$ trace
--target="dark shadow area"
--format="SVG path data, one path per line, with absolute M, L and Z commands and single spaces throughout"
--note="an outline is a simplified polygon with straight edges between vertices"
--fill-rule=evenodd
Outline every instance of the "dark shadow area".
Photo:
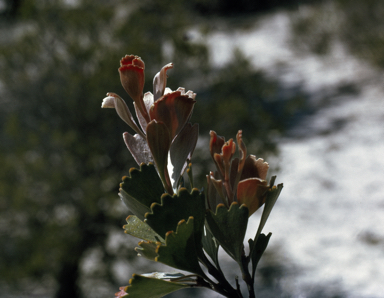
M 241 0 L 237 1 L 225 0 L 211 0 L 205 1 L 199 0 L 195 2 L 194 6 L 197 11 L 203 15 L 214 15 L 229 16 L 249 14 L 253 14 L 258 13 L 258 14 L 267 13 L 279 9 L 297 9 L 301 5 L 308 5 L 323 1 L 321 0 L 274 0 L 270 1 L 266 0 Z

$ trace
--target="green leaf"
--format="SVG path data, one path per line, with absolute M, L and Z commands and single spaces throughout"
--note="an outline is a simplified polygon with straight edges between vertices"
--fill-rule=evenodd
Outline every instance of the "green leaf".
M 148 260 L 155 261 L 158 256 L 157 252 L 157 248 L 159 244 L 159 242 L 156 243 L 151 241 L 141 241 L 137 244 L 140 246 L 135 248 L 135 249 L 139 256 L 141 256 L 147 258 Z
M 253 241 L 255 243 L 257 243 L 258 238 L 271 212 L 273 207 L 279 196 L 283 187 L 283 184 L 278 184 L 280 185 L 274 186 L 267 192 L 267 194 L 266 199 L 262 215 L 261 217 L 259 226 L 257 232 Z M 253 251 L 254 247 L 250 253 L 250 255 L 253 255 Z M 273 180 L 274 182 L 275 177 L 272 177 L 271 181 Z
M 147 224 L 140 220 L 137 216 L 133 215 L 129 215 L 126 220 L 128 224 L 123 226 L 124 230 L 125 228 L 125 233 L 144 240 L 155 242 L 159 241 L 160 242 L 165 243 L 165 240 L 159 235 Z
M 249 239 L 249 244 L 250 250 L 252 254 L 250 257 L 252 261 L 252 279 L 254 279 L 256 268 L 260 259 L 266 248 L 268 244 L 270 238 L 272 234 L 270 232 L 267 236 L 264 234 L 260 234 L 260 235 L 258 239 L 256 245 L 252 239 Z
M 130 285 L 124 290 L 129 294 L 122 297 L 127 297 L 131 296 L 137 298 L 159 298 L 164 296 L 170 293 L 184 288 L 188 288 L 190 285 L 178 283 L 166 281 L 161 279 L 145 277 L 140 275 L 132 274 L 133 278 L 130 281 Z
M 121 199 L 130 211 L 137 215 L 137 216 L 140 220 L 144 220 L 144 214 L 150 211 L 150 208 L 142 204 L 137 200 L 133 197 L 128 194 L 121 188 L 120 189 L 119 195 Z
M 199 264 L 198 258 L 199 252 L 196 250 L 200 249 L 196 245 L 194 234 L 194 221 L 193 217 L 189 217 L 188 222 L 184 220 L 180 221 L 175 232 L 171 231 L 166 234 L 166 246 L 158 245 L 157 252 L 159 256 L 155 260 L 178 269 L 188 271 L 204 277 L 206 277 Z
M 236 261 L 241 265 L 241 256 L 243 252 L 243 242 L 247 226 L 249 210 L 245 205 L 239 206 L 238 202 L 233 202 L 228 210 L 223 204 L 219 204 L 216 209 L 216 214 L 209 210 L 207 213 L 206 220 L 208 224 L 208 227 L 215 238 L 227 253 Z
M 140 170 L 133 168 L 130 169 L 129 173 L 129 177 L 123 177 L 123 181 L 120 186 L 121 186 L 119 195 L 123 201 L 127 206 L 140 220 L 144 220 L 144 214 L 150 211 L 151 204 L 155 202 L 160 202 L 161 195 L 164 193 L 164 188 L 155 168 L 153 164 L 143 164 L 140 165 Z
M 161 204 L 156 203 L 152 204 L 151 209 L 152 213 L 147 213 L 145 216 L 145 222 L 152 227 L 153 230 L 163 237 L 168 231 L 175 231 L 178 223 L 182 220 L 187 221 L 191 215 L 194 219 L 194 232 L 196 244 L 200 245 L 203 232 L 205 212 L 205 201 L 204 194 L 199 192 L 197 189 L 193 189 L 190 194 L 186 188 L 181 188 L 178 193 L 172 196 L 165 194 L 161 197 Z
M 202 241 L 203 247 L 206 252 L 208 255 L 212 260 L 218 269 L 219 268 L 218 255 L 218 253 L 219 245 L 213 236 L 209 229 L 205 229 L 205 233 L 203 236 Z

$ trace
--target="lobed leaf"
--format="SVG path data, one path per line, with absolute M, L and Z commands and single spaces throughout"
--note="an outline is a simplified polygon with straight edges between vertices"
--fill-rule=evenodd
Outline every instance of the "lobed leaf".
M 164 239 L 159 235 L 147 224 L 140 220 L 137 216 L 133 215 L 129 215 L 126 220 L 128 224 L 123 226 L 124 230 L 125 228 L 125 233 L 144 240 L 155 242 L 160 242 L 165 243 Z
M 152 212 L 145 215 L 146 220 L 144 221 L 156 232 L 163 237 L 168 231 L 174 231 L 181 220 L 188 220 L 191 215 L 194 219 L 194 232 L 196 244 L 200 245 L 203 232 L 205 212 L 205 201 L 204 194 L 195 189 L 194 188 L 190 194 L 186 188 L 181 188 L 178 193 L 173 195 L 165 194 L 161 197 L 161 204 L 157 203 L 152 204 L 151 209 Z
M 267 192 L 267 193 L 264 207 L 259 226 L 253 242 L 257 244 L 258 238 L 271 212 L 273 207 L 279 196 L 283 187 L 283 184 L 278 184 L 280 185 L 274 186 Z M 271 177 L 271 182 L 275 182 L 275 177 Z M 250 253 L 250 255 L 253 255 L 253 251 L 254 247 Z
M 268 244 L 270 238 L 272 234 L 270 232 L 267 236 L 264 234 L 260 234 L 259 238 L 257 239 L 257 243 L 255 244 L 253 240 L 249 238 L 249 244 L 250 252 L 251 252 L 250 256 L 252 263 L 252 279 L 254 279 L 256 268 L 260 259 L 266 248 Z
M 146 164 L 142 163 L 139 170 L 135 168 L 131 168 L 129 172 L 129 177 L 123 177 L 123 182 L 121 183 L 120 194 L 119 194 L 123 201 L 127 206 L 140 220 L 144 220 L 144 214 L 150 211 L 150 207 L 153 202 L 160 202 L 161 195 L 164 193 L 164 188 L 155 168 L 152 163 Z
M 141 241 L 138 243 L 139 247 L 136 247 L 135 250 L 138 254 L 140 256 L 144 257 L 149 260 L 154 261 L 156 261 L 156 259 L 158 256 L 157 252 L 156 252 L 158 244 L 159 244 L 157 241 L 157 243 L 150 241 Z
M 206 215 L 207 225 L 212 234 L 227 253 L 236 261 L 241 265 L 241 258 L 243 251 L 243 243 L 248 221 L 248 209 L 245 205 L 239 206 L 238 202 L 233 202 L 230 206 L 229 211 L 223 204 L 219 204 L 216 209 L 216 214 L 209 210 Z
M 189 217 L 188 221 L 182 220 L 177 226 L 176 232 L 171 231 L 166 234 L 166 246 L 159 244 L 157 250 L 158 257 L 155 260 L 178 269 L 194 273 L 202 277 L 206 277 L 199 264 L 198 257 L 201 252 L 197 250 L 201 247 L 196 245 L 194 234 L 194 217 Z

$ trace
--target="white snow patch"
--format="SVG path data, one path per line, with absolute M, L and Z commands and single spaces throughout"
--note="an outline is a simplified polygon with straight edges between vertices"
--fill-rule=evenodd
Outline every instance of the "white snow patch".
M 384 228 L 384 107 L 382 82 L 382 76 L 378 78 L 368 66 L 347 54 L 341 46 L 336 45 L 334 50 L 326 59 L 310 55 L 300 56 L 289 49 L 289 16 L 283 13 L 278 13 L 265 19 L 252 30 L 229 33 L 219 32 L 212 35 L 211 51 L 216 65 L 222 65 L 230 59 L 232 51 L 235 47 L 240 48 L 251 60 L 256 67 L 261 68 L 272 74 L 278 74 L 279 66 L 284 65 L 284 71 L 279 73 L 279 77 L 289 83 L 302 82 L 308 91 L 313 92 L 336 86 L 341 82 L 356 82 L 361 88 L 361 93 L 357 96 L 334 98 L 334 104 L 311 117 L 304 124 L 312 134 L 308 137 L 301 139 L 286 139 L 281 141 L 281 171 L 277 176 L 277 183 L 284 182 L 284 189 L 264 229 L 264 233 L 273 232 L 269 247 L 278 246 L 301 271 L 297 281 L 298 287 L 314 284 L 336 281 L 349 297 L 382 297 L 384 290 Z M 253 238 L 260 217 L 254 215 L 249 224 L 247 238 Z M 342 118 L 344 125 L 333 131 L 333 122 Z M 326 134 L 319 133 L 328 130 Z

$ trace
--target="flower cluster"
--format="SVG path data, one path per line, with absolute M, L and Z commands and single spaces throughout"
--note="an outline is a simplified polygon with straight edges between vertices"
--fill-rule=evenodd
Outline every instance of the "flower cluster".
M 265 203 L 266 196 L 269 186 L 266 178 L 269 166 L 262 158 L 257 159 L 254 155 L 247 156 L 247 152 L 246 147 L 242 139 L 242 131 L 238 132 L 236 138 L 240 154 L 240 158 L 232 159 L 236 150 L 236 145 L 232 139 L 226 142 L 224 138 L 219 136 L 214 131 L 210 131 L 210 154 L 216 165 L 217 169 L 215 173 L 211 171 L 207 178 L 208 185 L 207 196 L 207 202 L 210 209 L 214 212 L 217 205 L 224 204 L 228 209 L 232 202 L 237 202 L 241 205 L 243 204 L 247 206 L 249 210 L 249 216 L 251 215 Z
M 122 85 L 133 101 L 135 111 L 140 128 L 136 123 L 125 101 L 118 94 L 108 92 L 102 103 L 102 108 L 115 108 L 120 118 L 128 124 L 136 133 L 135 135 L 125 132 L 123 136 L 126 145 L 138 164 L 151 162 L 155 164 L 166 191 L 171 195 L 177 189 L 180 177 L 185 170 L 195 148 L 198 136 L 198 125 L 188 124 L 195 102 L 196 94 L 191 91 L 185 92 L 185 88 L 178 88 L 175 92 L 166 87 L 167 79 L 166 71 L 173 67 L 172 63 L 165 65 L 155 76 L 153 82 L 153 94 L 149 92 L 143 94 L 145 75 L 144 76 L 145 65 L 139 56 L 127 55 L 120 61 L 119 75 Z

